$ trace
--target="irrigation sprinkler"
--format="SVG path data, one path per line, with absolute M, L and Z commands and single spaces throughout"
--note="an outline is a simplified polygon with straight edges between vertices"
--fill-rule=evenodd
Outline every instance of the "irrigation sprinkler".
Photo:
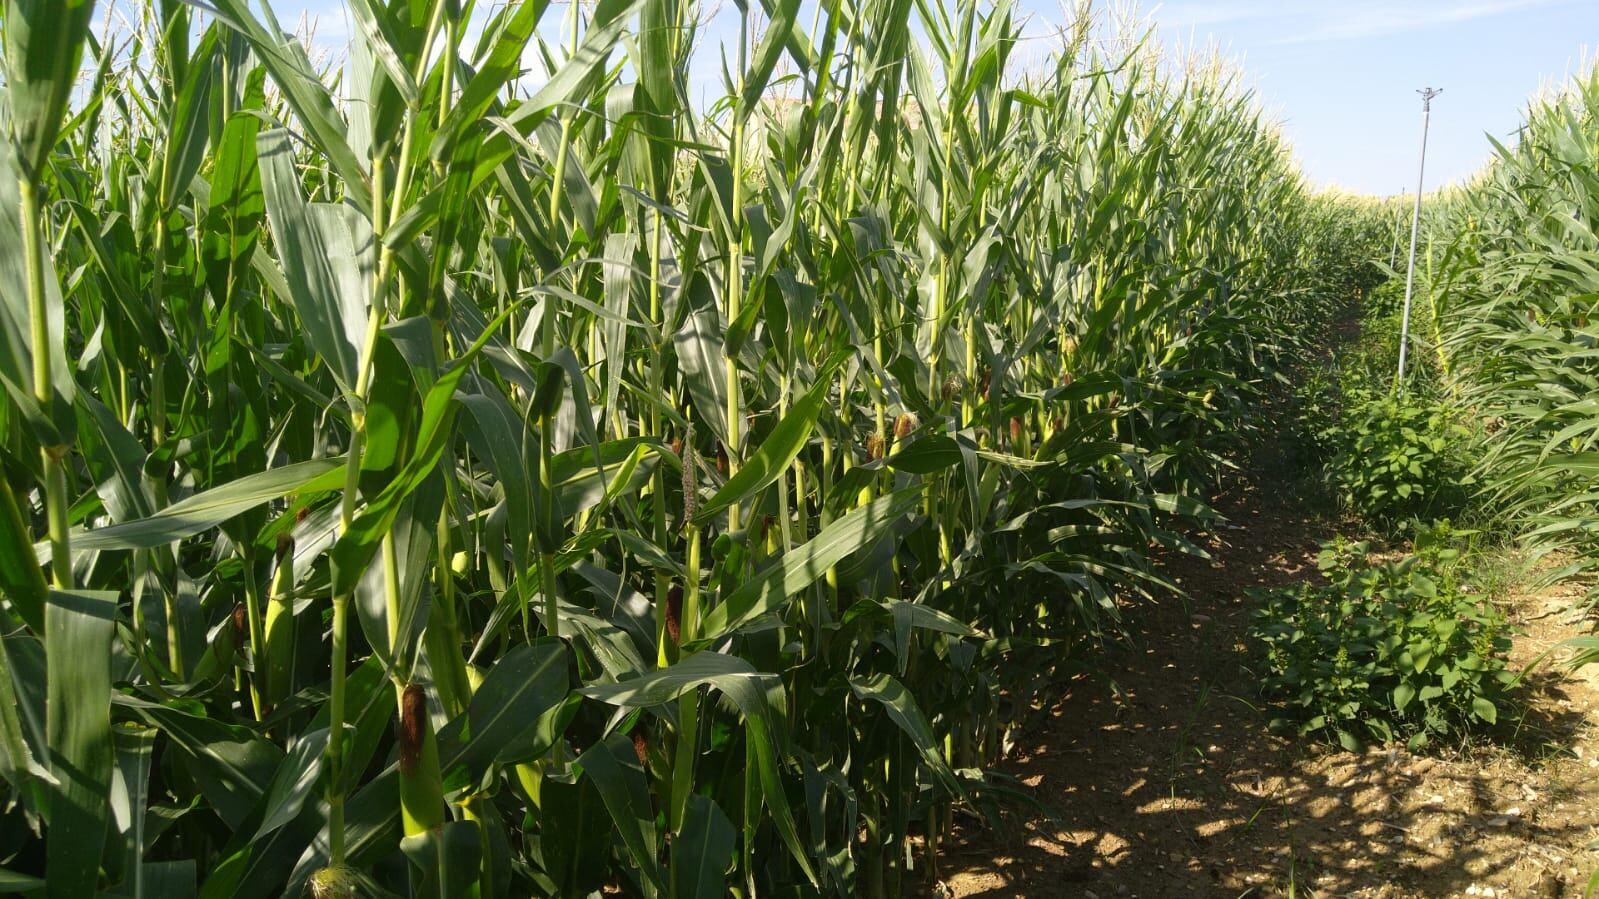
M 1412 301 L 1420 215 L 1430 114 L 1430 103 L 1442 90 L 1428 87 L 1418 91 L 1423 100 L 1423 128 L 1418 178 L 1413 210 L 1411 237 L 1405 298 L 1403 307 L 1396 388 L 1396 392 L 1402 395 L 1405 375 L 1408 349 L 1408 334 Z

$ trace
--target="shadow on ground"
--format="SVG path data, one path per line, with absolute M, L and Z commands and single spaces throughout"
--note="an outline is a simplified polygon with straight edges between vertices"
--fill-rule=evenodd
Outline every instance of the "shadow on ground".
M 1077 678 L 1048 719 L 1028 733 L 1004 768 L 1058 816 L 1012 813 L 999 832 L 964 820 L 943 855 L 941 893 L 969 897 L 1057 896 L 1140 897 L 1229 896 L 1578 896 L 1599 855 L 1584 849 L 1599 822 L 1599 750 L 1584 727 L 1598 695 L 1593 680 L 1543 668 L 1526 683 L 1527 716 L 1510 725 L 1506 748 L 1445 752 L 1436 759 L 1385 748 L 1354 755 L 1271 734 L 1266 710 L 1258 708 L 1247 645 L 1248 588 L 1284 585 L 1315 578 L 1318 545 L 1335 531 L 1320 501 L 1297 485 L 1268 445 L 1214 503 L 1229 520 L 1207 536 L 1213 559 L 1167 558 L 1165 567 L 1191 598 L 1146 606 L 1134 628 L 1139 644 L 1110 652 L 1097 676 Z M 1517 649 L 1522 664 L 1561 635 L 1533 633 Z M 1522 597 L 1510 615 L 1521 612 L 1558 597 Z

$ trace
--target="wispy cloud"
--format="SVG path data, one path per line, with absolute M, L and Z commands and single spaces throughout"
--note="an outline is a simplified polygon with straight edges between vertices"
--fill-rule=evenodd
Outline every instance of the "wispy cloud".
M 1283 12 L 1283 3 L 1270 3 L 1257 0 L 1235 0 L 1235 2 L 1182 2 L 1162 3 L 1152 9 L 1152 17 L 1162 28 L 1179 29 L 1196 28 L 1289 16 L 1294 14 Z
M 1359 2 L 1341 5 L 1338 10 L 1308 18 L 1310 27 L 1280 37 L 1272 43 L 1295 44 L 1379 37 L 1568 4 L 1574 0 L 1473 0 L 1469 2 Z
M 1379 37 L 1583 2 L 1593 0 L 1346 0 L 1334 3 L 1323 0 L 1224 0 L 1220 2 L 1199 2 L 1195 0 L 1176 0 L 1155 6 L 1152 17 L 1164 29 L 1171 31 L 1204 30 L 1219 26 L 1248 26 L 1265 37 L 1263 43 L 1283 45 Z

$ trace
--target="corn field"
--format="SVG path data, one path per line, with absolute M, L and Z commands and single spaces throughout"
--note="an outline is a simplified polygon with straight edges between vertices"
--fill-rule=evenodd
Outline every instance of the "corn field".
M 1470 184 L 1442 196 L 1430 214 L 1440 239 L 1429 275 L 1428 335 L 1447 384 L 1484 433 L 1479 466 L 1485 494 L 1515 531 L 1524 532 L 1539 555 L 1560 551 L 1565 562 L 1552 576 L 1599 571 L 1599 359 L 1599 235 L 1599 66 L 1589 66 L 1583 74 L 1530 106 L 1513 146 L 1500 145 L 1494 162 Z M 1589 591 L 1590 609 L 1599 594 Z
M 720 96 L 704 104 L 689 91 L 702 11 L 692 0 L 610 0 L 560 7 L 541 0 L 347 0 L 353 36 L 336 66 L 321 65 L 262 3 L 119 3 L 127 27 L 100 29 L 93 0 L 3 0 L 6 99 L 0 157 L 0 593 L 1 889 L 61 896 L 895 896 L 933 877 L 954 815 L 988 816 L 1019 792 L 990 766 L 1060 683 L 1121 633 L 1129 604 L 1170 592 L 1151 551 L 1201 552 L 1183 535 L 1211 513 L 1199 498 L 1253 425 L 1255 403 L 1332 310 L 1372 283 L 1387 219 L 1309 192 L 1281 138 L 1222 64 L 1171 66 L 1147 39 L 1110 37 L 1086 5 L 1047 61 L 1017 72 L 1019 21 L 1007 1 L 740 2 Z M 1591 110 L 1584 127 L 1546 116 L 1553 155 L 1585 151 L 1585 205 L 1566 233 L 1522 226 L 1555 192 L 1475 220 L 1486 253 L 1519 265 L 1506 240 L 1586 241 L 1570 267 L 1506 269 L 1478 282 L 1487 324 L 1456 339 L 1495 359 L 1506 338 L 1537 344 L 1532 359 L 1572 376 L 1555 418 L 1506 427 L 1530 467 L 1545 436 L 1592 443 L 1591 377 L 1552 354 L 1593 338 L 1566 307 L 1495 306 L 1498 279 L 1589 277 L 1595 207 Z M 1523 479 L 1571 478 L 1586 449 Z M 1531 152 L 1493 177 L 1527 179 L 1544 158 Z

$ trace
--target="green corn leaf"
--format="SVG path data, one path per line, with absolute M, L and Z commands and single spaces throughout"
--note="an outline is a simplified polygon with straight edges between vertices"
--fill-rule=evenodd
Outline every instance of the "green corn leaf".
M 300 814 L 322 771 L 324 754 L 329 732 L 325 726 L 311 730 L 296 738 L 282 761 L 278 766 L 264 794 L 261 822 L 255 831 L 254 840 L 260 840 L 294 820 Z
M 599 791 L 591 779 L 583 778 L 569 784 L 553 780 L 545 782 L 542 787 L 546 802 L 545 811 L 547 826 L 539 839 L 546 870 L 555 887 L 554 895 L 589 896 L 604 885 L 610 854 L 613 825 Z
M 178 501 L 151 516 L 91 530 L 73 530 L 70 543 L 74 552 L 138 549 L 146 549 L 173 543 L 215 527 L 244 511 L 293 494 L 325 492 L 342 486 L 344 461 L 340 458 L 295 463 L 247 476 Z M 48 561 L 50 545 L 46 542 L 34 546 L 42 561 Z
M 421 404 L 418 432 L 410 458 L 383 490 L 371 500 L 337 541 L 332 552 L 335 594 L 341 595 L 353 591 L 376 552 L 383 535 L 389 531 L 404 502 L 419 485 L 435 471 L 443 454 L 457 407 L 455 393 L 479 353 L 490 340 L 501 322 L 516 309 L 513 305 L 502 312 L 429 388 Z
M 335 593 L 344 593 L 354 589 L 377 550 L 382 537 L 391 529 L 406 500 L 434 471 L 443 453 L 445 443 L 450 433 L 455 410 L 455 391 L 470 365 L 468 360 L 464 360 L 434 382 L 423 402 L 418 434 L 412 456 L 382 491 L 370 501 L 347 530 L 340 536 L 332 554 L 335 567 Z
M 656 819 L 650 798 L 648 779 L 632 742 L 620 732 L 613 732 L 579 756 L 577 764 L 594 784 L 604 801 L 612 822 L 642 876 L 643 895 L 652 897 L 666 888 L 657 860 Z
M 111 644 L 115 623 L 117 595 L 112 592 L 51 590 L 46 610 L 45 655 L 47 662 L 47 736 L 49 769 L 58 782 L 50 789 L 46 868 L 50 896 L 73 897 L 94 893 L 108 827 L 113 751 L 110 705 L 112 683 Z
M 893 722 L 910 740 L 943 789 L 952 797 L 963 796 L 964 791 L 942 754 L 935 736 L 923 713 L 913 697 L 900 681 L 887 674 L 878 674 L 868 677 L 850 677 L 851 688 L 857 697 L 880 704 Z
M 792 405 L 787 413 L 770 434 L 740 468 L 701 508 L 696 515 L 696 521 L 703 523 L 716 513 L 729 506 L 746 501 L 781 477 L 808 441 L 832 385 L 831 377 L 843 360 L 837 356 L 833 362 L 821 369 L 812 388 Z
M 615 50 L 617 38 L 621 35 L 630 17 L 642 4 L 642 0 L 600 0 L 594 8 L 590 20 L 575 54 L 556 70 L 552 76 L 524 103 L 508 117 L 512 125 L 526 121 L 530 125 L 535 124 L 553 107 L 563 103 L 586 82 L 595 77 Z
M 149 517 L 156 512 L 143 484 L 143 468 L 148 456 L 134 436 L 125 429 L 110 410 L 95 397 L 84 395 L 79 397 L 79 447 L 98 485 L 100 496 L 113 521 L 122 522 Z
M 467 717 L 468 738 L 457 750 L 445 752 L 444 765 L 446 772 L 460 765 L 475 773 L 493 762 L 513 763 L 531 760 L 529 751 L 535 744 L 533 738 L 540 717 L 560 704 L 569 691 L 568 670 L 570 658 L 564 645 L 556 640 L 541 638 L 533 643 L 516 646 L 497 661 L 474 693 Z M 459 723 L 441 734 L 441 740 L 459 737 Z
M 468 127 L 476 126 L 483 115 L 492 105 L 506 83 L 520 73 L 522 56 L 528 42 L 549 4 L 547 0 L 520 0 L 498 11 L 485 33 L 484 42 L 489 48 L 443 123 L 435 134 L 429 155 L 435 159 L 449 159 L 452 148 Z
M 756 49 L 751 66 L 742 73 L 743 80 L 740 100 L 745 110 L 754 109 L 767 87 L 785 46 L 792 39 L 801 0 L 772 0 L 767 4 L 767 12 L 770 17 L 760 44 Z
M 672 337 L 678 362 L 690 395 L 694 401 L 698 421 L 707 424 L 712 432 L 723 444 L 727 443 L 729 428 L 726 411 L 726 362 L 720 321 L 715 306 L 709 301 L 708 290 L 700 299 L 700 303 L 686 316 L 682 328 Z
M 648 478 L 656 465 L 666 460 L 671 451 L 657 442 L 641 438 L 628 438 L 583 447 L 560 454 L 551 460 L 551 474 L 558 507 L 562 509 L 594 509 L 601 512 L 620 496 L 634 494 Z
M 831 568 L 849 556 L 873 545 L 896 527 L 902 517 L 916 507 L 920 498 L 918 491 L 906 491 L 880 497 L 856 509 L 824 528 L 809 542 L 785 554 L 770 567 L 728 594 L 721 603 L 706 614 L 701 624 L 708 642 L 728 634 L 759 616 L 777 609 L 791 597 L 822 577 Z
M 358 212 L 347 207 L 305 202 L 286 130 L 274 129 L 259 134 L 257 151 L 266 212 L 290 290 L 289 297 L 306 328 L 307 336 L 346 392 L 354 390 L 360 347 L 363 343 L 369 304 L 368 294 L 373 258 L 371 229 Z
M 350 148 L 347 124 L 336 110 L 331 93 L 316 74 L 301 44 L 286 37 L 271 14 L 270 7 L 264 7 L 269 23 L 263 24 L 250 13 L 246 0 L 207 0 L 218 20 L 242 36 L 269 72 L 320 153 L 325 155 L 341 177 L 350 198 L 359 209 L 370 211 L 371 197 L 364 166 Z
M 362 783 L 364 770 L 378 750 L 386 745 L 385 740 L 392 737 L 392 723 L 396 714 L 396 705 L 392 682 L 392 671 L 375 654 L 350 673 L 347 683 L 346 750 L 349 767 L 342 774 L 342 789 L 354 792 Z M 330 709 L 325 704 L 318 708 L 316 716 L 300 738 L 317 729 L 329 728 L 331 724 Z
M 19 710 L 20 706 L 9 652 L 4 640 L 0 638 L 0 774 L 20 801 L 30 823 L 36 825 L 49 800 L 48 787 L 59 786 L 59 782 L 49 771 L 37 762 L 29 745 Z
M 22 172 L 32 178 L 41 180 L 49 155 L 54 148 L 80 68 L 84 43 L 89 36 L 94 0 L 6 0 L 3 7 L 6 75 L 10 112 L 10 131 Z
M 45 879 L 15 872 L 8 870 L 0 869 L 0 890 L 9 895 L 27 896 L 40 894 L 45 892 L 47 884 Z
M 148 728 L 117 727 L 113 733 L 116 769 L 120 776 L 115 783 L 123 789 L 120 794 L 114 790 L 111 799 L 114 826 L 123 843 L 122 876 L 122 893 L 142 899 L 146 896 L 168 895 L 156 892 L 163 879 L 156 871 L 157 864 L 145 863 L 144 856 L 147 848 L 146 819 L 150 789 L 150 775 L 157 732 Z M 189 893 L 193 892 L 193 860 L 181 860 L 188 870 Z
M 388 665 L 403 673 L 413 670 L 427 616 L 426 592 L 432 572 L 437 525 L 444 501 L 444 479 L 436 474 L 424 479 L 415 491 L 402 502 L 392 524 L 398 580 L 396 585 L 398 621 L 390 623 L 389 595 L 384 566 L 369 566 L 355 590 L 355 606 L 364 632 L 376 655 Z M 391 630 L 398 644 L 390 646 Z
M 68 205 L 73 217 L 83 235 L 85 247 L 104 278 L 112 300 L 116 303 L 120 314 L 135 331 L 143 346 L 150 348 L 160 348 L 165 344 L 157 319 L 124 276 L 120 267 L 121 259 L 115 251 L 120 242 L 133 240 L 125 218 L 120 215 L 104 222 L 85 204 L 75 202 Z
M 186 74 L 173 105 L 163 160 L 161 205 L 164 210 L 173 210 L 180 196 L 187 193 L 190 183 L 204 162 L 209 135 L 209 122 L 213 88 L 221 69 L 220 42 L 224 34 L 220 26 L 213 24 L 205 33 L 200 45 L 187 67 Z
M 728 884 L 727 874 L 733 862 L 737 835 L 733 825 L 713 800 L 698 794 L 688 796 L 681 829 L 672 845 L 672 895 L 684 899 L 717 899 L 727 894 Z
M 496 477 L 503 495 L 507 520 L 506 530 L 512 559 L 518 571 L 526 571 L 531 563 L 530 549 L 534 514 L 534 486 L 531 480 L 537 469 L 530 471 L 527 442 L 530 435 L 529 425 L 497 388 L 490 384 L 478 384 L 481 392 L 462 395 L 460 399 L 462 409 L 461 430 L 467 444 L 485 467 Z
M 416 884 L 414 895 L 431 899 L 472 899 L 479 896 L 479 879 L 482 848 L 477 825 L 469 821 L 453 821 L 433 830 L 401 840 L 400 848 L 421 875 L 420 882 Z
M 24 522 L 14 494 L 6 478 L 0 477 L 0 593 L 18 615 L 37 633 L 43 633 L 48 587 L 28 529 Z
M 529 98 L 519 104 L 507 117 L 491 122 L 497 128 L 479 155 L 472 181 L 474 189 L 498 173 L 519 144 L 551 115 L 555 108 L 571 101 L 572 97 L 603 74 L 605 64 L 614 52 L 632 14 L 644 0 L 601 0 L 595 7 L 576 54 L 559 66 L 551 77 Z M 412 233 L 424 226 L 419 222 L 412 225 Z
M 350 0 L 346 7 L 354 19 L 373 57 L 382 67 L 390 82 L 406 104 L 414 104 L 419 100 L 420 90 L 411 72 L 402 61 L 396 36 L 392 34 L 392 29 L 387 12 L 374 6 L 372 0 Z
M 177 708 L 152 704 L 139 704 L 133 711 L 149 725 L 158 729 L 179 749 L 186 768 L 212 807 L 231 829 L 239 829 L 261 803 L 284 759 L 283 751 L 242 726 L 231 725 Z
M 784 721 L 768 702 L 767 691 L 775 676 L 758 672 L 745 660 L 712 652 L 698 652 L 669 667 L 620 683 L 587 686 L 577 692 L 592 699 L 630 709 L 661 705 L 703 685 L 709 685 L 726 695 L 743 714 L 755 752 L 757 772 L 763 793 L 762 799 L 769 808 L 780 836 L 810 880 L 815 883 L 814 870 L 800 840 L 780 775 L 779 748 L 783 743 Z
M 225 122 L 214 156 L 216 160 L 212 176 L 208 219 L 201 248 L 208 286 L 216 303 L 227 302 L 255 253 L 259 238 L 259 225 L 265 214 L 257 147 L 261 120 L 250 112 L 238 112 Z
M 51 379 L 55 394 L 49 408 L 40 408 L 33 391 L 32 315 L 28 301 L 28 276 L 22 230 L 18 159 L 10 143 L 0 146 L 0 382 L 32 427 L 41 446 L 71 445 L 75 423 L 71 402 L 77 393 L 72 368 L 66 360 L 67 332 L 65 306 L 53 256 L 47 252 L 43 258 L 44 304 Z M 30 15 L 48 18 L 55 15 L 43 9 L 55 7 L 51 2 L 24 4 L 42 8 Z M 5 34 L 9 44 L 15 20 L 7 16 Z

